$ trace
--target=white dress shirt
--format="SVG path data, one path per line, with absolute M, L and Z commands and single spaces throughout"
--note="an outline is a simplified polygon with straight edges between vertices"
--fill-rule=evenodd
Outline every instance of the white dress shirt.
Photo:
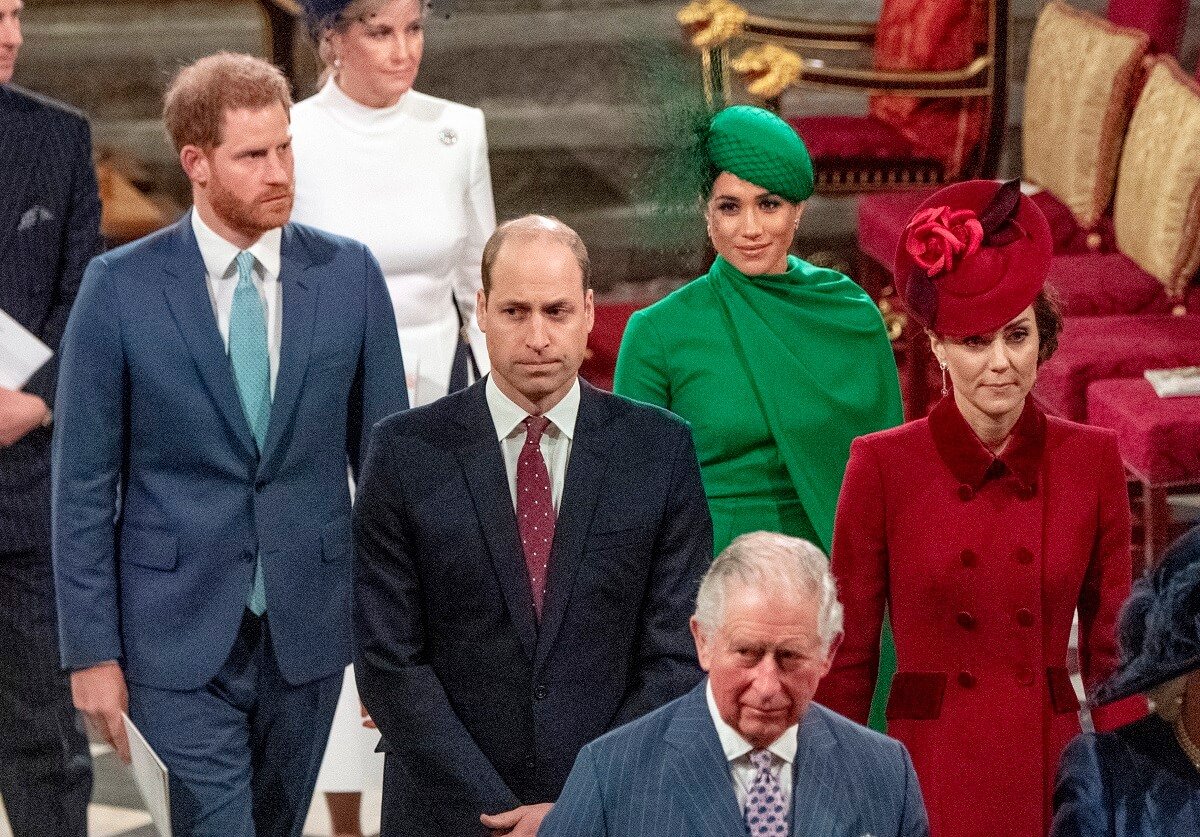
M 739 807 L 744 813 L 747 799 L 757 771 L 750 762 L 750 754 L 755 748 L 720 716 L 710 681 L 706 686 L 707 704 L 728 763 Z M 784 809 L 790 812 L 794 763 L 797 750 L 798 725 L 792 725 L 767 748 L 772 754 L 772 770 L 779 781 Z
M 219 330 L 227 352 L 229 347 L 229 327 L 234 294 L 238 281 L 236 258 L 241 251 L 210 228 L 193 208 L 192 213 L 192 225 L 206 270 L 206 283 Z M 254 284 L 263 302 L 268 339 L 268 349 L 271 393 L 273 398 L 279 363 L 281 336 L 282 289 L 279 279 L 281 260 L 280 251 L 282 235 L 281 227 L 267 232 L 247 250 L 256 258 L 253 273 Z
M 580 385 L 577 378 L 569 391 L 557 404 L 544 414 L 550 422 L 540 441 L 540 448 L 548 469 L 551 484 L 553 504 L 556 514 L 560 507 L 580 400 Z M 518 458 L 526 439 L 526 428 L 522 423 L 530 414 L 507 397 L 500 389 L 490 374 L 485 385 L 487 403 L 502 450 L 510 491 L 515 508 Z

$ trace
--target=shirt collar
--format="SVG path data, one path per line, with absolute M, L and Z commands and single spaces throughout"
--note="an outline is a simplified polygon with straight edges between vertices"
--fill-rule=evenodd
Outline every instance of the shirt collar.
M 193 208 L 191 214 L 192 226 L 208 275 L 216 279 L 223 279 L 229 272 L 240 250 L 213 230 L 203 220 L 197 210 Z M 280 276 L 282 228 L 275 228 L 264 233 L 248 250 L 262 268 L 264 281 L 272 280 Z
M 506 396 L 495 382 L 493 375 L 488 375 L 485 387 L 486 398 L 498 438 L 502 441 L 515 433 L 529 413 Z M 553 426 L 568 439 L 573 439 L 580 400 L 580 384 L 577 376 L 575 381 L 564 397 L 544 414 Z
M 1037 479 L 1045 443 L 1046 421 L 1044 414 L 1035 406 L 1032 397 L 1027 396 L 1022 413 L 1014 426 L 1008 443 L 999 455 L 995 455 L 981 442 L 960 412 L 952 394 L 941 399 L 929 414 L 930 427 L 939 455 L 957 479 L 962 483 L 976 490 L 989 479 L 998 478 L 1011 473 L 1023 489 L 1029 492 L 1036 491 Z
M 722 718 L 716 703 L 711 681 L 705 683 L 707 704 L 727 761 L 732 762 L 745 757 L 755 749 L 753 745 L 744 739 L 741 734 Z M 798 724 L 794 724 L 783 732 L 780 737 L 767 748 L 775 757 L 790 765 L 794 763 L 797 749 Z

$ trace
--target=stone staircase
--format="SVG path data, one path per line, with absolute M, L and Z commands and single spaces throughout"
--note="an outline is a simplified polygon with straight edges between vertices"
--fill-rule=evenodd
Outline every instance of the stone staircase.
M 666 249 L 646 243 L 645 230 L 658 222 L 653 209 L 638 201 L 638 176 L 657 149 L 652 124 L 659 106 L 647 94 L 648 63 L 699 75 L 694 54 L 681 42 L 673 19 L 679 0 L 434 0 L 418 89 L 483 108 L 487 116 L 497 210 L 501 218 L 535 210 L 556 214 L 579 229 L 593 252 L 599 289 L 638 295 L 654 292 L 637 283 L 661 279 L 667 286 L 704 269 L 703 225 L 691 224 L 675 246 Z M 79 106 L 92 117 L 97 146 L 115 148 L 144 162 L 149 179 L 185 206 L 189 191 L 159 121 L 161 91 L 177 66 L 220 49 L 265 53 L 263 16 L 254 0 L 28 0 L 25 16 L 26 43 L 18 66 L 16 82 Z M 1044 0 L 1013 0 L 1010 125 L 1004 173 L 1019 172 L 1019 123 L 1026 53 L 1032 26 Z M 843 245 L 853 233 L 854 199 L 816 199 L 804 216 L 808 250 Z M 799 14 L 818 18 L 871 19 L 878 15 L 879 0 L 749 0 L 755 12 Z M 808 112 L 861 113 L 864 99 L 805 89 L 789 94 L 792 104 Z M 1073 0 L 1077 5 L 1102 12 L 1105 0 Z M 1185 44 L 1185 62 L 1196 53 L 1193 40 Z

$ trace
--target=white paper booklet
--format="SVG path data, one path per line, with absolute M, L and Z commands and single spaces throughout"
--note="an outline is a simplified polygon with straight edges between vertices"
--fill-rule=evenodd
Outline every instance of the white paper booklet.
M 131 758 L 131 770 L 136 785 L 145 803 L 154 825 L 162 837 L 173 837 L 170 819 L 170 799 L 167 768 L 126 714 L 123 720 L 129 743 Z
M 1191 366 L 1168 369 L 1145 370 L 1144 377 L 1152 385 L 1158 397 L 1169 397 L 1192 396 L 1200 395 L 1200 366 Z
M 0 308 L 0 387 L 16 390 L 23 388 L 30 378 L 53 356 L 53 352 L 35 336 Z

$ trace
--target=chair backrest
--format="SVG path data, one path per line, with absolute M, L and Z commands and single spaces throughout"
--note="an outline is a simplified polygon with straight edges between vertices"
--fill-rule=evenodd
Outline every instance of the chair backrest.
M 1186 23 L 1188 8 L 1188 0 L 1109 0 L 1106 13 L 1108 20 L 1118 25 L 1140 28 L 1150 36 L 1152 52 L 1177 55 Z

